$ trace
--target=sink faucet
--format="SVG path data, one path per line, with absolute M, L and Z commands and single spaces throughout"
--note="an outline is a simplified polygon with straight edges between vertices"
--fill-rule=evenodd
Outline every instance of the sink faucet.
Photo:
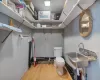
M 81 43 L 77 46 L 80 48 L 82 48 L 80 46 L 82 45 L 83 50 L 84 49 L 84 45 L 85 44 Z
M 84 44 L 82 43 L 81 42 L 78 46 L 80 50 L 81 46 L 82 46 L 82 52 L 84 52 Z

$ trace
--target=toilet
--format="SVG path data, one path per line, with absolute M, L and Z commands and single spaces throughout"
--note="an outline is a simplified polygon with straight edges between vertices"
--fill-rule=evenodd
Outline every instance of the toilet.
M 56 68 L 57 72 L 59 75 L 63 75 L 64 73 L 63 69 L 65 65 L 65 62 L 63 58 L 62 57 L 62 47 L 54 47 L 54 57 L 56 57 L 54 61 L 54 65 Z

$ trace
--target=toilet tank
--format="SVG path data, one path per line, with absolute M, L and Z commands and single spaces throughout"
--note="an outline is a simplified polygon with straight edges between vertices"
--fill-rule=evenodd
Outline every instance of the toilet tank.
M 54 47 L 54 57 L 61 57 L 62 55 L 62 47 Z

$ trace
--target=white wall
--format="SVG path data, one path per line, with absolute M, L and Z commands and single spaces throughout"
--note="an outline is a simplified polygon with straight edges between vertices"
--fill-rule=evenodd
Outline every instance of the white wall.
M 86 49 L 92 50 L 92 51 L 96 52 L 98 57 L 97 61 L 91 62 L 88 67 L 87 70 L 87 76 L 88 76 L 87 80 L 100 80 L 100 1 L 98 0 L 97 1 L 90 9 L 92 14 L 93 20 L 93 29 L 91 35 L 86 38 L 81 37 L 79 34 L 79 17 L 78 17 L 69 24 L 66 28 L 64 32 L 64 52 L 65 54 L 69 52 L 78 52 L 78 44 L 82 42 L 83 43 L 84 43 Z
M 63 30 L 33 30 L 34 34 L 33 32 L 33 37 L 35 38 L 36 52 L 36 57 L 54 57 L 54 47 L 63 47 L 64 42 L 63 37 Z
M 1 41 L 7 36 L 9 32 L 7 31 L 0 30 L 0 80 L 20 80 L 24 73 L 28 68 L 28 45 L 29 47 L 28 42 L 28 37 L 24 38 L 23 39 L 19 38 L 19 33 L 12 33 L 7 39 L 4 43 L 1 43 Z M 9 17 L 6 16 L 2 14 L 0 14 L 0 22 L 2 22 L 8 24 L 9 20 Z M 30 29 L 25 27 L 26 26 L 21 26 L 21 28 L 23 32 L 22 34 L 24 35 L 28 35 L 31 31 Z M 14 22 L 15 26 L 17 26 L 18 28 L 19 23 L 15 21 Z

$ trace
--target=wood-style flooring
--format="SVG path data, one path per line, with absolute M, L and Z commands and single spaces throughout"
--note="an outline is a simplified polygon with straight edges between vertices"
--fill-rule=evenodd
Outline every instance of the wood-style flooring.
M 31 66 L 31 67 L 24 75 L 21 80 L 72 80 L 72 79 L 69 73 L 66 71 L 65 75 L 61 76 L 58 75 L 56 71 L 56 69 L 53 64 L 39 64 L 35 67 Z

